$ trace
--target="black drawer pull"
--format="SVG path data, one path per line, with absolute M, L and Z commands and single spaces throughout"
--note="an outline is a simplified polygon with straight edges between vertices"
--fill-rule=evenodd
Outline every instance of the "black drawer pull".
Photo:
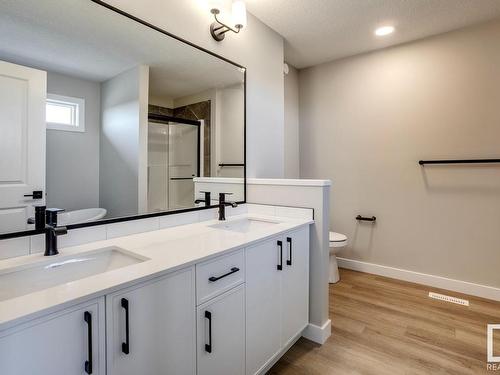
M 128 355 L 130 351 L 129 330 L 129 302 L 127 299 L 123 298 L 121 300 L 121 307 L 126 310 L 125 311 L 125 323 L 126 337 L 126 341 L 122 343 L 122 352 L 127 355 Z
M 211 282 L 215 282 L 230 275 L 235 273 L 239 271 L 240 269 L 236 267 L 234 267 L 227 273 L 217 277 L 213 276 L 209 278 L 210 283 Z
M 84 365 L 85 369 L 86 374 L 92 374 L 93 361 L 92 356 L 92 323 L 92 316 L 90 312 L 85 310 L 84 315 L 84 320 L 87 324 L 88 332 L 87 336 L 88 340 L 88 360 L 86 360 Z
M 289 256 L 286 263 L 290 266 L 292 265 L 292 239 L 291 237 L 287 237 L 287 241 L 289 250 Z
M 282 270 L 283 268 L 283 245 L 281 240 L 279 240 L 278 239 L 277 244 L 279 248 L 279 262 L 277 265 L 277 270 Z
M 205 311 L 205 318 L 208 319 L 208 325 L 209 323 L 208 330 L 208 344 L 205 344 L 205 351 L 208 353 L 212 353 L 212 317 L 211 312 L 207 311 Z

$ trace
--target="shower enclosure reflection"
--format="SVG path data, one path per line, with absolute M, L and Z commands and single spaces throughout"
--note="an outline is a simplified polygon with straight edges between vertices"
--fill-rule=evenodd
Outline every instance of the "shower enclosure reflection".
M 203 155 L 200 149 L 201 145 L 200 138 L 204 131 L 203 120 L 195 121 L 160 115 L 150 115 L 148 126 L 148 211 L 152 212 L 186 208 L 192 207 L 194 198 L 194 185 L 193 178 L 202 175 Z

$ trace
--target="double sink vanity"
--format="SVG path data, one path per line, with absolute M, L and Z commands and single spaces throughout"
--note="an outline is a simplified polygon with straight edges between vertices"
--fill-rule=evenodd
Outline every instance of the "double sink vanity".
M 329 331 L 326 276 L 327 266 L 324 246 L 327 193 L 306 183 L 262 180 L 250 205 L 247 201 L 247 137 L 247 101 L 247 67 L 195 44 L 100 0 L 67 0 L 62 13 L 60 0 L 30 1 L 5 0 L 0 3 L 0 97 L 0 160 L 4 161 L 0 168 L 0 375 L 263 375 L 302 334 L 320 343 Z M 312 211 L 318 209 L 317 223 L 311 238 Z M 312 275 L 310 294 L 310 242 Z
M 245 214 L 231 217 L 226 221 L 210 220 L 61 249 L 59 255 L 47 257 L 37 254 L 0 261 L 0 374 L 106 374 L 110 375 L 163 374 L 263 374 L 297 340 L 308 323 L 309 279 L 309 226 L 313 220 Z

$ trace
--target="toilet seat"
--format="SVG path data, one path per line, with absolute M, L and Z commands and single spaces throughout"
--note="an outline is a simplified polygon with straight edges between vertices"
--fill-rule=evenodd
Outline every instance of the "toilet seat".
M 342 247 L 347 245 L 347 238 L 348 237 L 343 234 L 338 233 L 334 232 L 329 232 L 329 243 L 330 247 Z

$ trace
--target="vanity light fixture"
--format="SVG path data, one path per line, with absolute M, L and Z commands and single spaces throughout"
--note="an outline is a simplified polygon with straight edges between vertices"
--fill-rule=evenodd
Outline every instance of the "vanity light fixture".
M 395 31 L 395 27 L 390 25 L 386 25 L 378 28 L 375 31 L 375 35 L 380 36 L 386 36 L 393 33 Z
M 218 16 L 221 12 L 222 8 L 221 1 L 211 1 L 210 11 L 214 16 L 215 22 L 212 23 L 210 27 L 210 32 L 213 38 L 217 41 L 221 41 L 225 38 L 225 34 L 230 31 L 237 33 L 246 26 L 247 22 L 246 6 L 244 0 L 233 0 L 232 3 L 231 21 L 234 26 L 230 26 L 220 20 Z

